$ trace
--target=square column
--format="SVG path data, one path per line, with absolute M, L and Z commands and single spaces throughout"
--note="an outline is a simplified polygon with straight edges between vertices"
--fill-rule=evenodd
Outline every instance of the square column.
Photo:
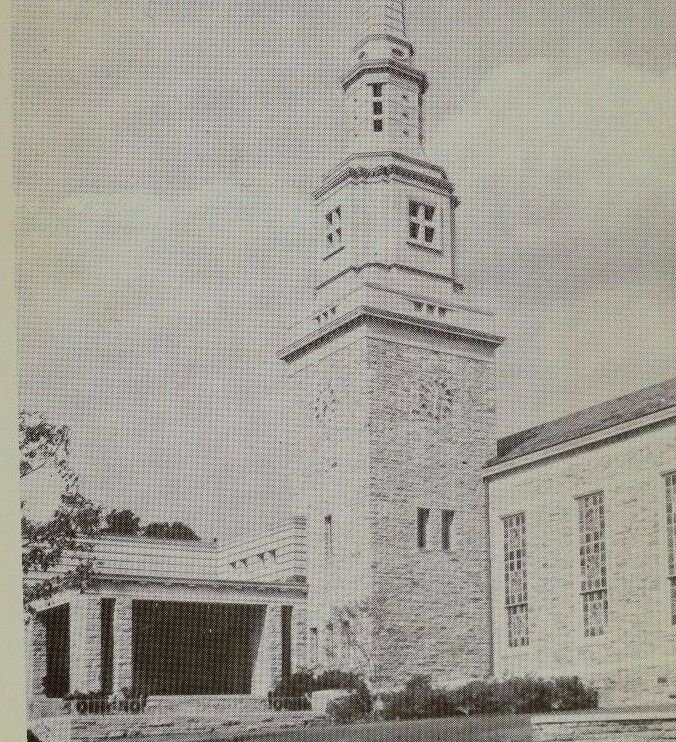
M 252 696 L 265 696 L 281 678 L 282 666 L 282 652 L 281 641 L 282 629 L 281 606 L 273 606 L 267 605 L 261 630 L 258 651 L 253 654 Z
M 133 681 L 132 668 L 132 599 L 127 597 L 116 597 L 113 616 L 113 695 L 118 693 L 125 688 L 131 690 Z
M 81 595 L 74 598 L 70 603 L 70 692 L 81 692 L 86 693 L 101 690 L 101 611 L 100 598 L 93 596 Z
M 298 669 L 306 667 L 307 663 L 306 659 L 307 647 L 307 610 L 305 605 L 298 604 L 292 606 L 292 649 L 291 653 L 292 661 L 291 671 L 295 673 Z
M 29 707 L 33 700 L 45 698 L 45 691 L 43 682 L 47 671 L 47 665 L 46 626 L 38 615 L 32 615 L 25 628 L 26 636 L 26 694 Z

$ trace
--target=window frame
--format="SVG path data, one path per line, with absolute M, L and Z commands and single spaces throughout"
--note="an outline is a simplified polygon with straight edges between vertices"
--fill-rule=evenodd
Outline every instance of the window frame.
M 441 512 L 441 547 L 442 551 L 448 552 L 452 551 L 454 547 L 453 542 L 453 529 L 456 514 L 454 510 L 442 509 Z
M 609 628 L 606 531 L 605 493 L 602 489 L 575 497 L 578 507 L 578 537 L 579 541 L 578 556 L 582 618 L 582 631 L 584 639 L 593 641 L 606 636 Z M 584 512 L 591 497 L 591 507 L 598 509 L 598 522 L 591 530 L 586 527 Z M 598 577 L 591 577 L 590 568 L 596 560 L 590 557 L 598 552 Z M 602 617 L 602 624 L 592 624 L 590 616 L 599 610 L 599 600 Z M 594 502 L 594 498 L 598 498 L 600 502 Z
M 408 217 L 408 243 L 416 247 L 441 253 L 442 208 L 440 203 L 429 203 L 409 196 L 407 213 Z
M 417 507 L 416 516 L 416 542 L 419 550 L 427 550 L 429 547 L 429 523 L 431 512 L 431 508 L 421 507 Z
M 527 556 L 527 540 L 526 515 L 523 511 L 502 516 L 503 528 L 503 567 L 504 577 L 506 632 L 507 644 L 510 649 L 521 649 L 530 645 Z M 510 550 L 511 542 L 511 532 L 513 528 L 519 528 L 519 545 L 514 551 Z M 511 590 L 511 582 L 510 578 L 513 573 L 518 573 L 521 591 L 513 594 Z M 520 624 L 522 631 L 517 637 L 516 630 L 517 623 L 515 619 L 522 615 Z

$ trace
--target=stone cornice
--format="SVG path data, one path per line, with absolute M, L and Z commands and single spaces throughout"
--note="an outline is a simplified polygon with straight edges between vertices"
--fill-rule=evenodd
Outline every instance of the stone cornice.
M 406 47 L 409 51 L 412 58 L 415 54 L 413 45 L 409 40 L 388 34 L 371 34 L 362 38 L 353 48 L 353 54 L 357 54 L 364 45 L 370 41 L 388 41 L 394 44 Z
M 418 84 L 420 88 L 420 92 L 423 93 L 427 90 L 428 84 L 427 76 L 422 72 L 417 70 L 410 66 L 392 59 L 382 58 L 384 59 L 364 60 L 351 69 L 343 79 L 342 83 L 343 90 L 347 90 L 349 86 L 365 74 L 370 73 L 374 73 L 385 72 L 405 77 Z
M 369 318 L 373 318 L 434 331 L 451 336 L 483 342 L 498 346 L 504 341 L 503 337 L 477 330 L 464 328 L 450 325 L 430 319 L 415 317 L 392 311 L 366 305 L 362 305 L 355 308 L 322 327 L 317 329 L 285 347 L 278 355 L 281 360 L 291 362 L 306 349 L 317 344 L 322 340 L 353 325 L 360 324 Z
M 443 191 L 451 197 L 452 207 L 456 208 L 460 202 L 454 195 L 454 185 L 445 178 L 432 176 L 403 166 L 397 163 L 385 163 L 374 167 L 345 167 L 329 177 L 313 195 L 315 199 L 319 199 L 343 183 L 348 180 L 361 181 L 399 176 L 408 180 L 420 182 Z
M 358 266 L 350 266 L 330 277 L 330 278 L 315 286 L 315 291 L 320 290 L 347 273 L 353 272 L 358 273 L 362 270 L 368 268 L 382 268 L 387 270 L 396 269 L 422 276 L 426 276 L 442 282 L 453 284 L 455 290 L 461 290 L 465 288 L 453 277 L 428 271 L 410 266 L 396 263 L 390 264 L 375 261 L 362 264 Z
M 204 579 L 189 577 L 152 577 L 147 575 L 127 574 L 109 574 L 97 572 L 92 579 L 99 582 L 128 583 L 151 585 L 193 587 L 205 587 L 219 589 L 226 589 L 257 592 L 273 591 L 288 592 L 303 594 L 307 593 L 307 584 L 302 582 L 283 582 L 241 581 L 225 579 Z M 97 592 L 95 585 L 86 592 Z

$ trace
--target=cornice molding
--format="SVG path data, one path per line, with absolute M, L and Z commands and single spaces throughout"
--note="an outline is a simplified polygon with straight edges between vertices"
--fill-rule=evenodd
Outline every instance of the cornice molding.
M 411 181 L 424 183 L 443 191 L 450 196 L 452 208 L 456 209 L 460 202 L 454 194 L 454 185 L 445 178 L 439 178 L 404 167 L 396 163 L 388 163 L 374 167 L 346 167 L 327 179 L 318 190 L 314 192 L 313 197 L 319 199 L 348 180 L 357 181 L 364 181 L 398 176 Z
M 453 277 L 397 263 L 384 263 L 376 261 L 370 261 L 357 266 L 349 266 L 314 287 L 315 292 L 324 288 L 339 278 L 348 273 L 353 272 L 358 273 L 367 268 L 381 268 L 387 270 L 395 269 L 421 276 L 425 276 L 446 283 L 452 284 L 455 290 L 461 291 L 464 289 L 464 285 L 460 283 Z
M 392 59 L 382 58 L 384 59 L 363 60 L 350 70 L 341 82 L 343 90 L 347 90 L 353 83 L 365 74 L 372 73 L 380 73 L 384 72 L 401 76 L 407 78 L 420 86 L 420 92 L 423 93 L 428 89 L 428 80 L 426 74 L 410 66 Z
M 371 34 L 363 37 L 353 48 L 352 53 L 356 55 L 364 45 L 370 41 L 387 41 L 398 45 L 403 46 L 409 50 L 411 57 L 415 55 L 414 47 L 409 40 L 389 34 Z
M 408 326 L 431 330 L 453 337 L 478 341 L 496 346 L 500 345 L 505 341 L 503 337 L 481 331 L 450 325 L 430 319 L 413 317 L 408 315 L 367 305 L 361 305 L 292 343 L 280 351 L 278 355 L 279 359 L 290 363 L 303 352 L 342 330 L 347 330 L 351 325 L 363 323 L 367 318 L 373 318 Z

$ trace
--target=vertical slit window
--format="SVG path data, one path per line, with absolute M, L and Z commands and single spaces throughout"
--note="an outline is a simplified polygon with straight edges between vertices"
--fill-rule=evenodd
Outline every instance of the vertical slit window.
M 606 634 L 608 619 L 607 578 L 606 573 L 605 530 L 604 498 L 603 491 L 578 498 L 579 514 L 581 582 L 584 636 L 591 637 Z
M 315 627 L 311 627 L 309 631 L 310 638 L 309 645 L 309 664 L 311 668 L 318 664 L 319 654 L 319 644 L 318 629 Z
M 417 543 L 419 548 L 423 549 L 427 547 L 428 535 L 427 531 L 430 513 L 430 510 L 425 508 L 418 508 L 417 513 Z
M 510 647 L 528 646 L 529 642 L 528 623 L 528 607 L 526 557 L 526 539 L 525 514 L 521 513 L 508 516 L 503 519 L 504 529 L 505 598 L 507 618 L 508 642 Z
M 330 558 L 333 554 L 333 523 L 331 515 L 326 515 L 324 519 L 324 542 L 325 556 Z
M 451 549 L 452 541 L 452 527 L 454 516 L 454 511 L 446 510 L 442 510 L 441 515 L 441 537 L 442 549 L 447 551 Z
M 672 625 L 676 625 L 676 471 L 667 475 L 665 479 L 666 483 L 667 534 L 668 562 L 668 575 L 670 583 L 671 607 L 671 621 Z

